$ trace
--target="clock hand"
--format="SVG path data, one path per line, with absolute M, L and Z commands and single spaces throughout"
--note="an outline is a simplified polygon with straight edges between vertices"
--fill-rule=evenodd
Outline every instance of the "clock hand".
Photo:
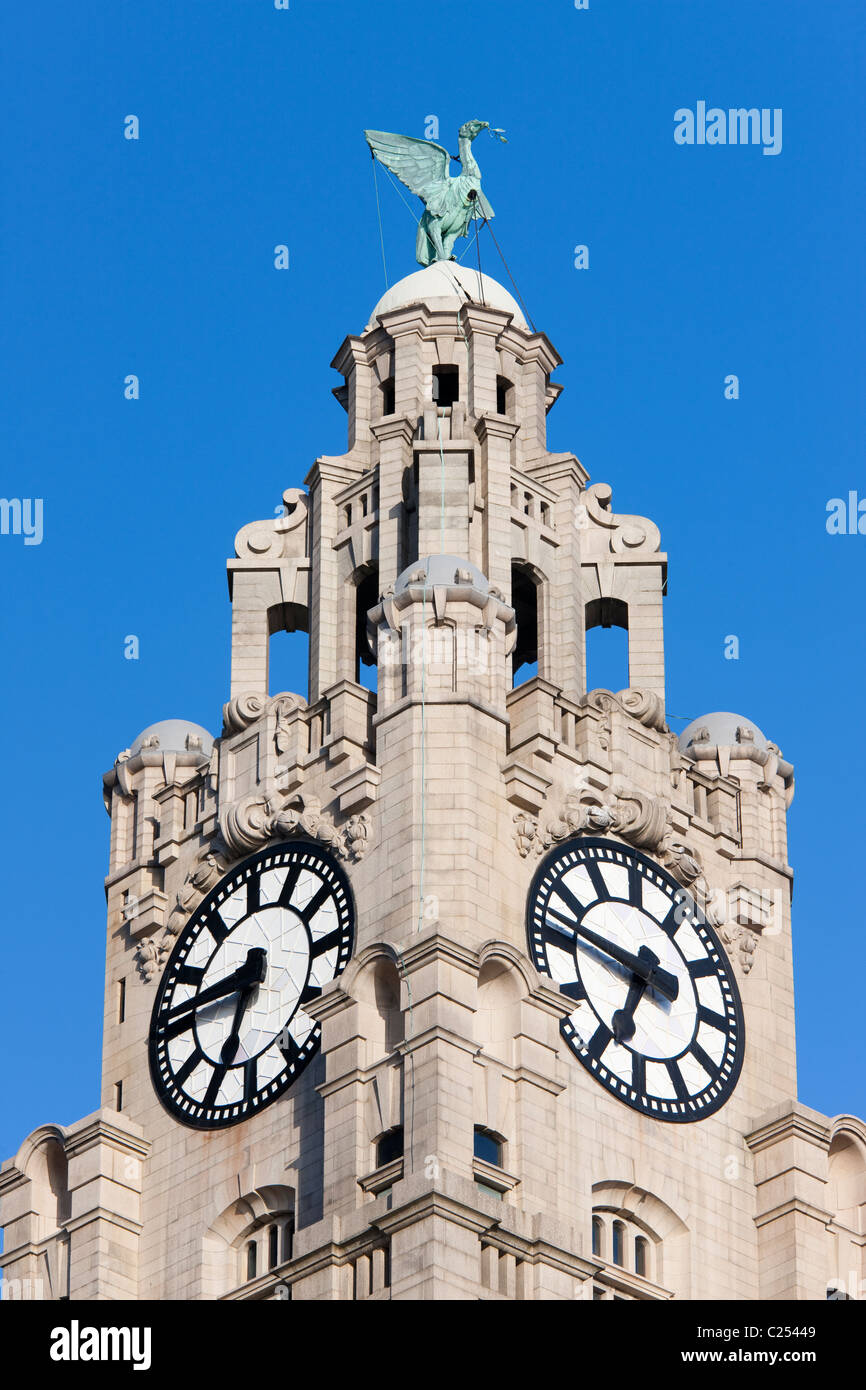
M 634 1014 L 648 987 L 647 981 L 633 974 L 626 1000 L 622 1008 L 615 1011 L 611 1020 L 614 1039 L 616 1043 L 626 1042 L 634 1036 L 635 1031 Z M 659 959 L 647 946 L 643 945 L 639 948 L 638 956 L 652 966 L 659 965 Z
M 240 1023 L 247 1006 L 257 987 L 257 981 L 241 991 L 237 1002 L 231 1031 L 223 1044 L 220 1055 L 221 1063 L 230 1066 L 234 1060 L 240 1045 Z
M 564 916 L 549 906 L 546 913 L 570 930 L 573 934 L 581 936 L 630 970 L 648 985 L 656 989 L 669 1000 L 673 1001 L 677 998 L 679 990 L 679 982 L 676 976 L 657 965 L 653 966 L 623 948 L 599 935 L 587 927 Z
M 173 1020 L 186 1012 L 195 1011 L 204 1005 L 215 1001 L 239 990 L 244 990 L 264 979 L 266 971 L 266 951 L 260 947 L 249 949 L 245 963 L 221 981 L 201 992 L 195 997 L 176 1006 L 168 1011 L 167 1017 Z

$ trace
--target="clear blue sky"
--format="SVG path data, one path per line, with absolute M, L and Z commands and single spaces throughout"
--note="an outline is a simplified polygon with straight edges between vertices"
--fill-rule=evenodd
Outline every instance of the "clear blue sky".
M 364 126 L 422 134 L 431 113 L 452 149 L 460 122 L 475 115 L 507 130 L 509 143 L 478 145 L 499 239 L 530 312 L 562 353 L 565 393 L 550 418 L 552 449 L 574 449 L 595 480 L 613 484 L 615 509 L 654 517 L 671 560 L 666 620 L 668 707 L 677 717 L 730 708 L 754 720 L 796 765 L 798 791 L 791 816 L 801 1100 L 826 1112 L 866 1112 L 862 998 L 866 953 L 863 910 L 863 582 L 866 536 L 828 536 L 826 501 L 866 487 L 863 459 L 864 5 L 806 0 L 594 0 L 581 12 L 569 0 L 406 3 L 293 0 L 287 13 L 268 0 L 82 0 L 5 6 L 2 22 L 3 236 L 2 496 L 45 499 L 43 544 L 0 535 L 3 594 L 3 1022 L 0 1155 L 9 1155 L 38 1122 L 74 1120 L 97 1107 L 109 824 L 101 802 L 101 775 L 147 723 L 184 716 L 217 732 L 228 683 L 229 615 L 224 563 L 240 524 L 272 513 L 284 487 L 301 483 L 315 455 L 343 452 L 346 417 L 331 396 L 330 359 L 346 333 L 360 331 L 384 284 Z M 697 104 L 783 108 L 783 150 L 675 145 L 674 111 Z M 414 231 L 406 210 L 386 181 L 381 190 L 391 279 L 413 270 Z M 289 244 L 291 270 L 273 269 L 275 244 Z M 140 376 L 141 400 L 123 400 L 126 374 Z M 590 246 L 590 270 L 573 269 L 575 244 Z M 723 399 L 726 374 L 740 376 L 740 400 Z M 140 140 L 123 139 L 124 116 L 140 117 Z M 124 660 L 125 635 L 140 637 L 140 660 Z M 739 636 L 740 660 L 724 660 L 726 635 Z M 501 275 L 488 242 L 484 269 Z

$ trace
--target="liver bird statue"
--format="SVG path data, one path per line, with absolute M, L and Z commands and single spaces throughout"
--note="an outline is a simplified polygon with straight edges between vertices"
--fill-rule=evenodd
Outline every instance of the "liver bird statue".
M 425 210 L 419 223 L 416 244 L 416 260 L 425 267 L 435 261 L 454 259 L 452 252 L 456 239 L 467 235 L 470 222 L 476 217 L 493 218 L 494 211 L 481 189 L 481 172 L 472 151 L 472 142 L 485 128 L 496 138 L 504 142 L 504 132 L 481 120 L 469 120 L 459 129 L 459 161 L 463 169 L 459 176 L 451 177 L 449 171 L 451 157 L 446 149 L 435 142 L 408 136 L 367 129 L 364 134 L 373 155 L 407 187 L 424 202 Z

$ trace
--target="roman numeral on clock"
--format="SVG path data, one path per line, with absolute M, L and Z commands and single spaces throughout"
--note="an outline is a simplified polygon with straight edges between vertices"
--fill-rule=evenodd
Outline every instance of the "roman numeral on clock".
M 586 1049 L 590 1056 L 594 1057 L 597 1061 L 600 1059 L 613 1037 L 611 1030 L 605 1024 L 600 1024 L 586 1045 Z
M 283 908 L 289 908 L 291 905 L 291 900 L 300 877 L 301 867 L 296 861 L 290 866 L 278 899 L 278 905 Z
M 203 1109 L 208 1110 L 214 1107 L 217 1096 L 222 1085 L 228 1068 L 224 1065 L 220 1064 L 214 1068 L 208 1087 L 202 1102 Z
M 338 927 L 312 943 L 311 950 L 311 956 L 315 959 L 339 945 L 343 938 L 342 929 Z
M 323 883 L 310 900 L 302 909 L 297 909 L 305 924 L 308 925 L 312 919 L 331 895 L 331 888 L 327 883 Z
M 684 1081 L 676 1061 L 672 1060 L 666 1060 L 665 1065 L 674 1088 L 676 1096 L 679 1101 L 687 1101 L 690 1097 L 690 1093 Z
M 178 1070 L 174 1073 L 174 1081 L 179 1088 L 182 1088 L 189 1077 L 198 1065 L 203 1059 L 203 1053 L 196 1047 Z

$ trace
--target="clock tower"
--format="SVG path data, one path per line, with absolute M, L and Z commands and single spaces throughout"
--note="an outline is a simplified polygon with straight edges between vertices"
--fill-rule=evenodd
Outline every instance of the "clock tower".
M 0 1169 L 5 1280 L 46 1298 L 199 1300 L 320 1299 L 825 1299 L 829 1287 L 860 1297 L 866 1239 L 866 1125 L 851 1116 L 829 1118 L 797 1103 L 787 816 L 794 769 L 751 719 L 710 712 L 677 736 L 666 725 L 662 611 L 668 560 L 653 521 L 616 510 L 610 486 L 591 482 L 576 455 L 547 449 L 546 417 L 559 396 L 557 351 L 500 283 L 451 261 L 437 260 L 391 287 L 333 358 L 349 429 L 346 453 L 317 458 L 301 486 L 285 490 L 282 515 L 242 526 L 227 567 L 232 613 L 230 689 L 211 730 L 170 718 L 140 732 L 103 779 L 111 833 L 101 1109 L 74 1123 L 41 1126 Z M 612 625 L 628 630 L 628 672 L 624 689 L 587 689 L 586 633 Z M 281 630 L 309 633 L 308 688 L 281 692 L 269 678 L 269 641 Z

